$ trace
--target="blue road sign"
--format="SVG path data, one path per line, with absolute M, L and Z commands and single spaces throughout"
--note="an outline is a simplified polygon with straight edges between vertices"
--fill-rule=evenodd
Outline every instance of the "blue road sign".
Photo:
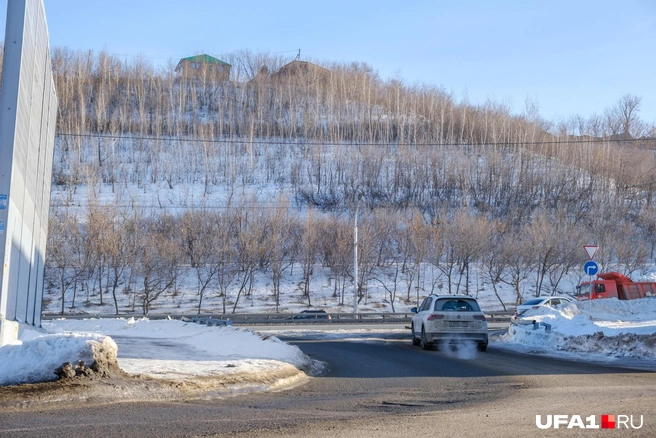
M 599 267 L 597 263 L 593 261 L 589 261 L 584 264 L 584 265 L 583 269 L 586 274 L 592 276 L 597 274 L 599 270 Z

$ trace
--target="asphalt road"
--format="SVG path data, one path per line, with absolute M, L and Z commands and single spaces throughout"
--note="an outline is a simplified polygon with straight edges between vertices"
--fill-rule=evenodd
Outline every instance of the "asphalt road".
M 656 374 L 510 353 L 495 349 L 493 343 L 485 354 L 471 350 L 426 351 L 414 347 L 405 339 L 344 341 L 340 340 L 287 339 L 299 346 L 306 354 L 327 364 L 323 373 L 304 385 L 291 390 L 275 393 L 248 394 L 227 399 L 161 403 L 120 403 L 99 406 L 65 405 L 50 408 L 0 412 L 0 437 L 92 437 L 111 436 L 170 437 L 174 436 L 293 437 L 377 437 L 441 436 L 458 437 L 481 436 L 495 437 L 544 436 L 626 436 L 626 430 L 553 429 L 543 430 L 536 427 L 536 415 L 579 415 L 583 418 L 595 415 L 598 424 L 602 414 L 632 415 L 636 427 L 642 415 L 642 428 L 631 431 L 630 436 L 656 436 Z

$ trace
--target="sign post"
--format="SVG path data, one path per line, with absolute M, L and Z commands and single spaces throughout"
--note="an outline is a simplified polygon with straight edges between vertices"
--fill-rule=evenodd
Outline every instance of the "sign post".
M 599 267 L 597 263 L 593 261 L 594 257 L 597 252 L 599 247 L 596 245 L 584 245 L 583 247 L 589 257 L 589 261 L 584 264 L 583 269 L 586 274 L 589 275 L 590 293 L 590 299 L 593 299 L 594 288 L 592 283 L 593 279 L 593 276 L 597 274 L 599 270 Z

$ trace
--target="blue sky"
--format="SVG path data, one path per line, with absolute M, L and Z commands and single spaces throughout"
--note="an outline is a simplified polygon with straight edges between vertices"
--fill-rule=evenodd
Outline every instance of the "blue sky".
M 642 97 L 641 119 L 656 124 L 656 1 L 652 0 L 431 0 L 409 0 L 405 2 L 382 0 L 278 1 L 230 0 L 45 0 L 51 45 L 79 49 L 106 50 L 110 53 L 127 56 L 143 55 L 157 65 L 202 52 L 216 56 L 241 49 L 260 50 L 293 57 L 300 48 L 302 59 L 333 62 L 366 62 L 385 78 L 398 77 L 408 84 L 424 83 L 441 86 L 474 103 L 483 103 L 487 98 L 509 104 L 515 113 L 522 112 L 527 97 L 537 102 L 543 119 L 555 120 L 575 114 L 586 116 L 612 106 L 626 93 Z M 0 0 L 1 30 L 3 36 L 7 0 Z

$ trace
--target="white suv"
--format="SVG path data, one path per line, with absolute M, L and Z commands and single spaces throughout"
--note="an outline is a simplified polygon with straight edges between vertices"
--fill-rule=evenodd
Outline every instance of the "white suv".
M 470 296 L 458 295 L 428 295 L 419 308 L 410 309 L 413 313 L 411 330 L 413 345 L 420 345 L 425 349 L 432 349 L 435 344 L 443 342 L 447 343 L 467 341 L 477 342 L 478 351 L 486 351 L 488 344 L 488 330 L 486 318 L 476 300 Z

